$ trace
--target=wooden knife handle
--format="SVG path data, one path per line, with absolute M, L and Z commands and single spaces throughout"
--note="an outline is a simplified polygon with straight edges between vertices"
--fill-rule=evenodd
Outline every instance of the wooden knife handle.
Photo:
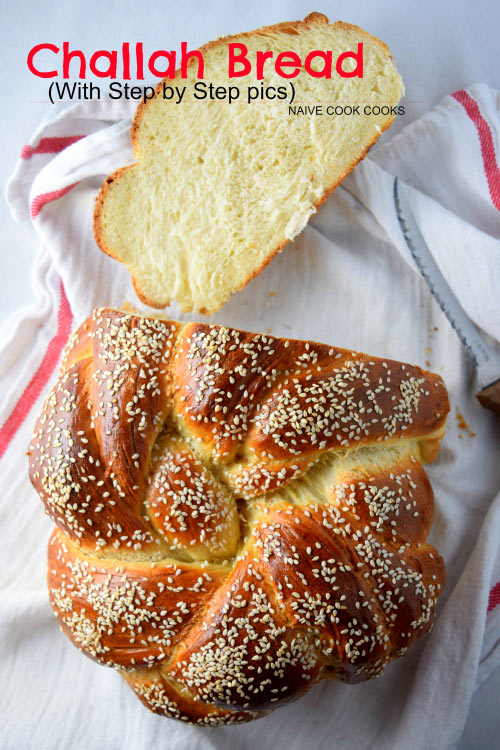
M 478 393 L 477 397 L 482 406 L 491 410 L 500 416 L 500 379 L 487 387 Z

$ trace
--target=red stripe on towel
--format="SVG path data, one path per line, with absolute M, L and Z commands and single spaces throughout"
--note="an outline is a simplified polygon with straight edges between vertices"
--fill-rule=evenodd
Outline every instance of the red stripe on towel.
M 33 147 L 28 144 L 21 149 L 20 159 L 27 160 L 38 154 L 59 153 L 72 144 L 85 137 L 84 135 L 78 135 L 74 136 L 70 136 L 50 137 L 42 138 L 37 146 Z
M 481 114 L 478 104 L 464 89 L 456 92 L 452 95 L 464 108 L 467 114 L 476 127 L 479 137 L 484 169 L 492 202 L 495 207 L 500 211 L 500 170 L 496 158 L 492 132 L 488 123 Z
M 34 220 L 46 204 L 62 197 L 79 183 L 74 183 L 61 189 L 39 195 L 34 198 L 31 204 L 31 216 Z
M 41 363 L 19 399 L 10 415 L 0 429 L 0 458 L 2 457 L 18 430 L 24 422 L 37 399 L 50 378 L 58 363 L 62 351 L 70 335 L 72 326 L 72 312 L 61 280 L 60 287 L 60 301 L 58 313 L 58 319 L 57 334 L 50 340 L 45 354 Z
M 493 204 L 500 212 L 500 170 L 497 162 L 496 157 L 492 133 L 488 123 L 481 114 L 478 103 L 464 90 L 456 91 L 452 96 L 464 107 L 467 114 L 476 127 L 478 133 L 484 169 L 491 198 Z M 487 611 L 489 612 L 496 608 L 500 603 L 500 581 L 490 590 Z
M 490 591 L 488 604 L 487 611 L 489 612 L 493 610 L 497 606 L 500 604 L 500 581 Z

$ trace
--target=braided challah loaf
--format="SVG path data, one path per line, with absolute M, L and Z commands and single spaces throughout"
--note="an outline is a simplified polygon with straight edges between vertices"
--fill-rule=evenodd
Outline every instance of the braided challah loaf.
M 81 650 L 99 662 L 117 668 L 146 706 L 159 714 L 207 725 L 251 720 L 294 697 L 325 676 L 351 682 L 372 678 L 429 630 L 445 575 L 442 559 L 426 541 L 433 515 L 433 493 L 421 464 L 435 458 L 449 407 L 442 379 L 415 367 L 314 343 L 282 339 L 205 324 L 172 322 L 99 308 L 73 335 L 64 356 L 59 378 L 40 415 L 30 449 L 31 479 L 57 526 L 50 540 L 48 582 L 51 602 L 62 629 Z

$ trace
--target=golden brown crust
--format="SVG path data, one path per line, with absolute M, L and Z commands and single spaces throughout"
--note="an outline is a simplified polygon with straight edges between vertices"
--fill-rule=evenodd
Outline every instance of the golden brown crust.
M 152 669 L 148 670 L 135 670 L 131 672 L 121 672 L 124 678 L 144 705 L 153 712 L 167 717 L 205 726 L 213 726 L 246 722 L 264 715 L 266 712 L 237 711 L 224 709 L 206 704 L 187 691 L 185 687 L 177 684 L 172 678 L 167 679 L 161 671 Z
M 339 513 L 348 512 L 358 526 L 382 537 L 385 543 L 399 548 L 404 544 L 422 544 L 428 536 L 433 520 L 433 493 L 427 476 L 422 466 L 410 452 L 390 465 L 389 469 L 378 466 L 374 468 L 359 466 L 342 469 L 337 475 L 335 484 L 330 488 L 330 496 Z
M 186 441 L 170 434 L 163 434 L 155 443 L 148 478 L 144 506 L 144 511 L 154 529 L 160 533 L 175 550 L 188 549 L 192 556 L 220 558 L 235 556 L 239 535 L 239 520 L 235 499 L 222 482 L 218 480 L 196 456 Z
M 81 550 L 69 543 L 59 531 L 54 531 L 49 544 L 48 569 L 48 584 L 50 601 L 62 629 L 84 653 L 104 665 L 125 668 L 158 668 L 195 621 L 199 619 L 207 603 L 228 576 L 223 567 L 205 570 L 175 561 L 160 563 L 152 567 L 147 563 L 82 556 Z
M 263 27 L 258 30 L 227 36 L 208 43 L 198 49 L 203 54 L 212 49 L 239 39 L 279 32 L 298 34 L 300 29 L 318 24 L 329 24 L 329 19 L 321 13 L 312 12 L 303 21 L 289 22 Z M 105 242 L 100 222 L 106 198 L 112 184 L 121 177 L 125 170 L 139 166 L 137 163 L 119 169 L 105 180 L 96 198 L 93 225 L 96 243 L 103 252 L 118 261 L 124 262 Z M 379 138 L 390 126 L 396 118 L 392 117 L 382 125 L 379 132 L 344 173 L 330 185 L 326 187 L 321 197 L 313 203 L 313 213 L 319 208 L 339 185 L 366 155 Z M 149 101 L 142 101 L 139 105 L 134 115 L 131 127 L 131 137 L 135 158 L 140 162 L 140 156 L 137 135 Z M 261 273 L 291 240 L 285 236 L 268 255 L 264 261 L 239 285 L 239 291 Z M 132 275 L 132 282 L 138 298 L 145 304 L 156 309 L 163 309 L 173 301 L 170 297 L 162 300 L 150 298 L 140 287 L 138 280 Z M 383 49 L 392 61 L 392 57 L 386 44 L 357 26 L 340 21 L 330 24 L 335 29 L 343 29 L 353 31 L 365 38 L 371 40 Z M 209 310 L 204 308 L 198 311 L 204 315 L 212 315 L 223 305 Z M 162 91 L 163 83 L 169 83 L 171 79 L 164 79 L 155 87 L 155 95 Z M 194 312 L 193 307 L 183 306 L 182 312 Z M 188 65 L 195 65 L 194 61 L 190 61 Z
M 244 449 L 255 456 L 269 460 L 287 460 L 354 445 L 360 446 L 395 438 L 428 435 L 443 426 L 448 408 L 447 396 L 439 378 L 416 367 L 388 360 L 383 360 L 313 342 L 288 340 L 192 322 L 180 333 L 173 365 L 174 399 L 178 416 L 199 442 L 223 462 L 231 461 L 242 440 Z M 413 421 L 412 412 L 423 395 L 432 393 L 431 399 L 424 398 L 418 409 L 419 421 Z M 225 409 L 218 408 L 222 398 Z
M 30 477 L 58 528 L 50 541 L 48 582 L 51 602 L 63 630 L 78 648 L 99 662 L 119 669 L 144 703 L 158 713 L 204 724 L 244 722 L 296 697 L 316 681 L 328 677 L 354 682 L 375 676 L 429 630 L 445 575 L 440 555 L 426 541 L 433 517 L 433 494 L 421 462 L 435 454 L 449 407 L 442 379 L 416 367 L 323 345 L 196 323 L 184 324 L 101 308 L 74 333 L 65 352 L 59 378 L 38 419 L 30 449 Z
M 318 650 L 315 646 L 315 634 L 304 627 L 293 625 L 283 604 L 277 597 L 274 582 L 265 575 L 259 559 L 248 552 L 236 564 L 225 584 L 214 597 L 203 618 L 184 641 L 168 671 L 180 684 L 185 686 L 202 701 L 222 708 L 264 711 L 274 708 L 274 704 L 286 702 L 304 691 L 317 679 L 321 665 Z

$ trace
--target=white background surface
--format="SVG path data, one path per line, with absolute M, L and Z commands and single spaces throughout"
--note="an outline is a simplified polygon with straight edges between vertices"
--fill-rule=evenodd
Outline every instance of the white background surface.
M 26 65 L 26 54 L 35 43 L 49 42 L 59 45 L 68 40 L 72 47 L 90 53 L 97 49 L 119 49 L 122 42 L 144 41 L 147 50 L 176 48 L 184 40 L 193 48 L 214 37 L 281 21 L 299 19 L 312 10 L 324 12 L 332 20 L 340 19 L 360 25 L 387 42 L 406 84 L 406 116 L 394 125 L 382 142 L 438 102 L 443 95 L 480 81 L 500 89 L 500 64 L 498 60 L 500 17 L 499 0 L 456 1 L 402 0 L 338 0 L 334 2 L 230 2 L 223 0 L 216 2 L 153 2 L 149 0 L 99 3 L 80 0 L 72 2 L 31 2 L 25 0 L 2 8 L 1 68 L 4 72 L 1 177 L 2 186 L 12 170 L 17 156 L 47 109 L 47 82 L 30 74 Z M 30 226 L 13 224 L 3 201 L 0 206 L 2 231 L 0 319 L 32 300 L 28 271 L 36 250 L 36 237 Z M 460 749 L 498 747 L 500 676 L 498 671 L 476 693 Z

